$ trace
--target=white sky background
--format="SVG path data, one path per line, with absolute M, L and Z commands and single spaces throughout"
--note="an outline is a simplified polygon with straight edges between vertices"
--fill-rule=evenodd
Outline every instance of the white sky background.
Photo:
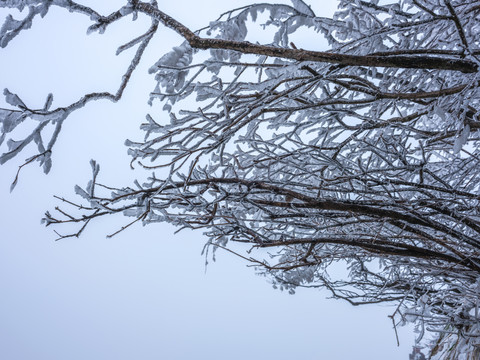
M 32 148 L 0 168 L 0 359 L 10 360 L 157 359 L 175 360 L 206 359 L 277 359 L 353 359 L 358 360 L 407 359 L 414 338 L 409 329 L 399 329 L 401 347 L 397 347 L 389 316 L 394 308 L 382 306 L 353 307 L 343 302 L 325 299 L 327 292 L 299 289 L 294 297 L 273 289 L 266 279 L 254 275 L 254 271 L 229 253 L 218 253 L 217 260 L 204 271 L 204 259 L 200 254 L 205 239 L 201 232 L 183 232 L 174 236 L 175 229 L 165 224 L 134 227 L 109 240 L 104 237 L 131 220 L 119 217 L 92 222 L 81 238 L 55 242 L 54 231 L 39 224 L 44 212 L 60 204 L 51 196 L 55 194 L 74 199 L 74 184 L 85 186 L 91 175 L 89 161 L 92 157 L 101 164 L 100 182 L 113 185 L 131 185 L 136 173 L 129 170 L 129 158 L 123 143 L 126 138 L 139 139 L 143 136 L 138 128 L 148 110 L 147 99 L 155 83 L 146 70 L 163 54 L 181 41 L 171 30 L 162 28 L 152 42 L 119 104 L 102 101 L 90 104 L 67 119 L 53 155 L 53 169 L 47 177 L 35 163 L 23 169 L 16 190 L 10 194 L 9 187 L 22 160 L 32 155 Z M 44 19 L 36 19 L 31 30 L 24 32 L 0 52 L 0 89 L 7 88 L 21 97 L 29 107 L 42 107 L 48 92 L 55 94 L 53 107 L 70 104 L 86 93 L 96 91 L 115 91 L 135 49 L 115 56 L 116 48 L 148 29 L 149 22 L 124 20 L 110 26 L 104 35 L 85 35 L 90 22 L 87 17 L 52 8 Z M 177 0 L 161 5 L 162 9 L 193 29 L 201 28 L 223 11 L 249 3 L 242 0 L 229 1 L 211 0 Z M 106 14 L 122 5 L 122 1 L 89 2 L 96 10 Z M 336 1 L 317 1 L 312 7 L 317 14 L 331 15 Z M 1 22 L 9 11 L 0 10 Z

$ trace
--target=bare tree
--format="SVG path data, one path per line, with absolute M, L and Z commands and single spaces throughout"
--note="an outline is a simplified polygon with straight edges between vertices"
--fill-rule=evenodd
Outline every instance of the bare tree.
M 115 188 L 98 183 L 99 166 L 92 160 L 93 178 L 85 188 L 75 187 L 81 202 L 59 198 L 68 208 L 45 213 L 46 226 L 77 222 L 79 229 L 58 238 L 78 237 L 90 220 L 117 213 L 133 218 L 116 233 L 135 223 L 169 222 L 181 228 L 203 229 L 207 239 L 206 251 L 221 248 L 239 255 L 257 267 L 259 272 L 271 278 L 274 285 L 292 292 L 299 286 L 328 289 L 334 297 L 344 299 L 353 304 L 392 302 L 398 305 L 392 317 L 394 324 L 410 321 L 417 323 L 420 340 L 427 329 L 438 336 L 430 346 L 431 358 L 466 355 L 473 359 L 479 342 L 480 206 L 479 102 L 480 6 L 477 1 L 452 0 L 342 1 L 333 19 L 319 17 L 301 0 L 292 0 L 292 4 L 255 4 L 224 13 L 207 27 L 194 32 L 162 11 L 156 2 L 131 1 L 110 15 L 101 15 L 89 7 L 67 0 L 2 0 L 0 6 L 29 10 L 23 21 L 8 17 L 0 31 L 0 46 L 4 46 L 53 5 L 89 16 L 93 22 L 88 31 L 104 31 L 110 24 L 127 16 L 148 16 L 152 27 L 118 49 L 138 48 L 116 93 L 90 93 L 68 106 L 51 109 L 52 96 L 48 97 L 43 109 L 31 109 L 17 95 L 5 90 L 6 101 L 14 108 L 0 110 L 1 133 L 0 146 L 19 123 L 27 120 L 38 125 L 23 141 L 6 141 L 8 149 L 0 158 L 1 164 L 17 156 L 28 144 L 35 143 L 39 151 L 18 168 L 37 160 L 46 172 L 50 171 L 52 151 L 64 121 L 71 112 L 97 99 L 119 100 L 152 37 L 156 35 L 161 25 L 179 33 L 186 40 L 150 67 L 158 83 L 149 100 L 162 102 L 164 112 L 146 116 L 144 141 L 127 140 L 133 163 L 152 171 L 151 176 L 132 187 Z M 307 28 L 313 36 L 326 38 L 331 46 L 328 53 L 296 47 L 294 38 L 299 28 Z M 270 43 L 256 44 L 255 35 L 259 30 L 271 35 Z M 169 176 L 157 177 L 154 170 L 167 167 Z M 232 243 L 245 243 L 245 249 Z

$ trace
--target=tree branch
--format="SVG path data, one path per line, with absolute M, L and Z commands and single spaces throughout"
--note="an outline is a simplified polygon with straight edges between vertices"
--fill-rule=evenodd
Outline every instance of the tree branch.
M 308 61 L 321 62 L 353 66 L 382 67 L 428 69 L 459 71 L 466 73 L 474 73 L 478 71 L 478 65 L 472 61 L 468 60 L 453 58 L 444 58 L 429 56 L 404 56 L 400 55 L 388 56 L 382 56 L 368 55 L 364 56 L 312 51 L 300 49 L 293 49 L 254 44 L 246 41 L 238 41 L 218 39 L 203 38 L 197 35 L 185 26 L 149 3 L 140 2 L 134 7 L 139 11 L 144 13 L 157 19 L 167 27 L 171 28 L 184 38 L 189 43 L 191 47 L 199 49 L 220 49 L 238 51 L 245 54 L 252 54 L 269 56 L 295 60 L 300 61 Z

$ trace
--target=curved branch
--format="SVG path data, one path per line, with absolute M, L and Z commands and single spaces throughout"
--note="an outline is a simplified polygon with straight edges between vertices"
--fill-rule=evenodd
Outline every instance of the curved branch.
M 252 54 L 291 59 L 299 61 L 311 61 L 353 66 L 382 67 L 428 69 L 459 71 L 466 73 L 474 73 L 478 71 L 478 65 L 472 61 L 468 60 L 453 58 L 444 58 L 429 56 L 404 56 L 400 55 L 388 56 L 381 56 L 369 55 L 365 56 L 313 51 L 298 49 L 291 49 L 255 44 L 245 41 L 238 41 L 219 39 L 202 38 L 194 33 L 184 25 L 162 11 L 148 3 L 140 2 L 134 6 L 139 11 L 151 16 L 157 19 L 167 27 L 172 29 L 188 41 L 191 47 L 201 49 L 218 49 L 238 51 L 245 54 Z

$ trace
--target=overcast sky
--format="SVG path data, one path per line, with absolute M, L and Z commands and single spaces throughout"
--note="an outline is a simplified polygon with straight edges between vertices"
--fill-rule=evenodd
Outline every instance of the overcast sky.
M 168 360 L 213 359 L 249 360 L 266 359 L 357 359 L 362 360 L 407 359 L 414 337 L 410 329 L 399 329 L 401 346 L 397 347 L 391 321 L 387 316 L 395 310 L 385 306 L 353 307 L 343 302 L 325 299 L 329 294 L 315 290 L 300 290 L 293 296 L 273 289 L 267 279 L 256 276 L 254 270 L 229 253 L 220 253 L 216 263 L 210 264 L 205 272 L 204 259 L 200 253 L 205 240 L 201 232 L 182 232 L 173 236 L 175 229 L 165 224 L 133 227 L 111 239 L 105 238 L 129 220 L 120 217 L 105 219 L 91 225 L 79 239 L 69 239 L 56 242 L 54 231 L 39 224 L 44 212 L 59 205 L 53 194 L 72 198 L 74 184 L 84 186 L 90 177 L 89 159 L 95 158 L 101 165 L 100 181 L 115 185 L 130 185 L 136 174 L 130 170 L 124 140 L 142 137 L 138 128 L 148 110 L 147 99 L 155 84 L 146 71 L 163 53 L 181 41 L 171 30 L 163 29 L 157 35 L 120 103 L 95 102 L 69 117 L 54 151 L 52 172 L 46 177 L 35 164 L 23 169 L 16 190 L 10 194 L 9 187 L 22 160 L 34 153 L 29 148 L 20 157 L 0 167 L 0 360 L 39 360 L 164 359 Z M 23 33 L 0 51 L 0 86 L 18 94 L 31 107 L 41 107 L 48 93 L 54 93 L 54 106 L 68 105 L 87 92 L 108 90 L 114 92 L 132 55 L 132 49 L 115 57 L 116 48 L 141 33 L 149 24 L 141 19 L 136 22 L 125 20 L 111 26 L 104 35 L 85 35 L 90 22 L 86 17 L 53 8 L 45 18 L 36 20 L 31 30 Z M 202 27 L 223 11 L 249 3 L 245 1 L 177 0 L 161 6 L 167 12 L 193 29 Z M 101 12 L 107 13 L 121 5 L 121 1 L 104 1 L 99 7 L 94 0 L 89 2 Z M 312 5 L 316 12 L 329 14 L 336 1 L 318 1 Z M 1 9 L 2 20 L 9 11 Z

